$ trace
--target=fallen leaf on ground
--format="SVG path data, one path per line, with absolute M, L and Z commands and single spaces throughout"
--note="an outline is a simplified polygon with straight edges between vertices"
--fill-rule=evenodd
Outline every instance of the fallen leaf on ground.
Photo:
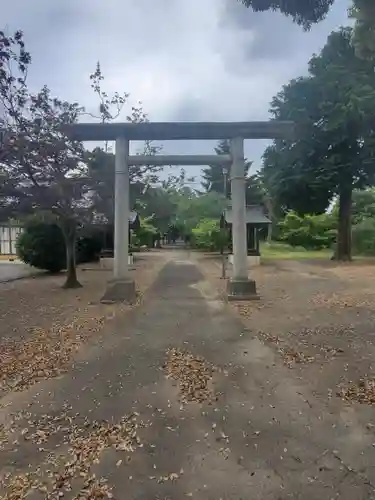
M 164 369 L 167 377 L 178 381 L 181 395 L 181 401 L 185 403 L 190 401 L 201 402 L 215 399 L 211 383 L 215 368 L 202 357 L 194 355 L 186 351 L 180 349 L 172 348 L 167 351 L 167 360 Z
M 350 401 L 355 401 L 364 404 L 375 405 L 375 379 L 362 378 L 358 384 L 353 383 L 349 385 L 346 389 L 342 389 L 337 393 L 339 397 L 345 400 Z

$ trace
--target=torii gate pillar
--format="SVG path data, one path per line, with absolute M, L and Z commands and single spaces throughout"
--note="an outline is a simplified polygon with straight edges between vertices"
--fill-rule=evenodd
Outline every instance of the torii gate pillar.
M 233 138 L 230 142 L 230 150 L 232 163 L 230 174 L 231 182 L 232 204 L 233 221 L 232 226 L 233 252 L 233 276 L 227 283 L 227 292 L 228 300 L 251 300 L 260 298 L 256 292 L 256 285 L 255 281 L 248 278 L 246 223 L 245 170 L 244 147 L 244 140 L 241 138 Z
M 136 289 L 134 280 L 130 277 L 128 264 L 129 256 L 129 140 L 121 136 L 116 139 L 115 162 L 115 184 L 114 207 L 114 275 L 101 301 L 103 303 L 125 302 L 130 303 L 134 302 L 136 297 Z

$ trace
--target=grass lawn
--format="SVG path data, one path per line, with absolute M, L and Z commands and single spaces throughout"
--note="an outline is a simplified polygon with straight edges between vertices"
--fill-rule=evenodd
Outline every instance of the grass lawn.
M 319 259 L 324 259 L 329 260 L 333 253 L 331 249 L 317 250 L 307 250 L 302 247 L 292 247 L 286 244 L 274 242 L 270 244 L 264 242 L 261 245 L 260 251 L 262 260 L 268 260 L 281 259 L 288 260 Z

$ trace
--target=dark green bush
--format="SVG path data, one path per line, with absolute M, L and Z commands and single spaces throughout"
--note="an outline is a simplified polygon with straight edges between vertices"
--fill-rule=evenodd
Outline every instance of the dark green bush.
M 22 261 L 35 267 L 40 269 L 44 269 L 51 272 L 58 272 L 66 268 L 66 251 L 65 244 L 62 232 L 58 225 L 36 220 L 27 223 L 24 230 L 18 238 L 17 243 L 17 254 Z M 99 258 L 99 255 L 102 248 L 102 234 L 98 231 L 90 231 L 78 236 L 76 244 L 76 260 L 77 264 L 91 262 Z
M 66 256 L 64 239 L 60 228 L 55 224 L 47 224 L 43 222 L 35 221 L 27 224 L 23 231 L 19 236 L 17 240 L 17 254 L 22 261 L 34 267 L 52 272 L 58 272 L 65 268 L 66 264 Z
M 101 233 L 93 231 L 90 235 L 80 236 L 77 238 L 76 249 L 76 260 L 77 264 L 91 262 L 98 260 L 103 244 L 103 238 Z

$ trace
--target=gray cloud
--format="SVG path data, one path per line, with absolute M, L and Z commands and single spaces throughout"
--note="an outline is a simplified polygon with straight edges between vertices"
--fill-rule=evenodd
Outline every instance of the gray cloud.
M 327 19 L 323 22 L 315 26 L 308 32 L 303 32 L 300 27 L 292 23 L 290 19 L 283 16 L 278 12 L 254 12 L 250 9 L 245 8 L 239 1 L 226 0 L 222 25 L 223 29 L 228 28 L 242 33 L 242 47 L 248 59 L 253 61 L 262 60 L 288 59 L 291 54 L 302 55 L 302 59 L 306 60 L 306 54 L 313 53 L 319 46 L 316 41 L 324 41 L 328 33 L 343 23 L 348 23 L 346 12 L 350 4 L 349 0 L 341 0 L 340 4 L 336 2 Z
M 347 0 L 338 1 L 327 20 L 306 33 L 278 13 L 254 13 L 240 5 L 238 0 L 165 0 L 116 0 L 106 3 L 101 0 L 66 0 L 62 2 L 13 0 L 2 5 L 2 19 L 10 29 L 24 29 L 27 44 L 33 56 L 30 84 L 35 89 L 44 84 L 49 85 L 54 93 L 66 99 L 78 101 L 92 111 L 97 110 L 97 102 L 90 89 L 89 76 L 99 59 L 106 77 L 105 86 L 108 91 L 126 91 L 131 93 L 131 102 L 142 101 L 151 120 L 267 120 L 269 103 L 273 95 L 290 79 L 306 71 L 308 58 L 322 47 L 329 32 L 340 25 L 347 23 L 346 14 Z M 165 152 L 212 152 L 212 143 L 165 143 Z M 245 153 L 258 164 L 266 141 L 248 141 Z

